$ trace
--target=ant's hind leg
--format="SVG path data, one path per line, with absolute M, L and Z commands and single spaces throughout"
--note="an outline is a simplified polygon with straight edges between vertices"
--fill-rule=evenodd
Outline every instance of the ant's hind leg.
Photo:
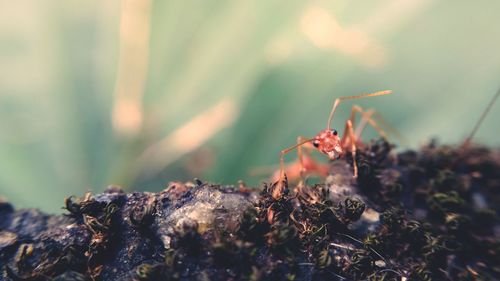
M 344 148 L 345 149 L 350 147 L 350 149 L 353 161 L 353 178 L 357 178 L 358 174 L 358 170 L 356 158 L 356 141 L 357 141 L 356 137 L 354 133 L 352 122 L 353 121 L 347 119 L 343 137 L 341 141 L 341 143 Z
M 355 114 L 358 113 L 361 115 L 361 119 L 356 128 L 354 133 L 357 140 L 361 138 L 362 133 L 368 124 L 372 126 L 382 138 L 387 139 L 387 135 L 380 125 L 373 119 L 377 113 L 375 110 L 371 109 L 365 110 L 361 107 L 357 105 L 354 105 L 351 110 L 350 120 L 354 125 L 355 121 Z M 385 123 L 384 121 L 384 125 L 386 125 Z
M 385 129 L 384 130 L 397 138 L 401 143 L 402 144 L 406 146 L 408 145 L 408 141 L 405 137 L 405 136 L 400 133 L 398 129 L 397 129 L 386 121 L 380 113 L 376 111 L 375 110 L 373 116 L 371 119 L 376 121 L 376 123 L 381 125 L 381 127 Z
M 358 140 L 361 138 L 362 133 L 368 124 L 370 124 L 384 140 L 388 140 L 388 136 L 387 132 L 398 139 L 403 146 L 408 144 L 407 140 L 397 129 L 387 122 L 379 112 L 373 109 L 364 110 L 358 106 L 353 106 L 351 116 L 355 114 L 355 112 L 359 112 L 362 116 L 360 121 L 357 125 L 355 129 L 355 135 Z M 354 119 L 351 119 L 351 120 L 354 125 Z

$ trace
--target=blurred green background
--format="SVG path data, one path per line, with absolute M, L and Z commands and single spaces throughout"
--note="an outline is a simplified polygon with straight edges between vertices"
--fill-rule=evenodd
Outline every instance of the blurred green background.
M 376 108 L 408 139 L 407 147 L 416 147 L 433 137 L 438 137 L 442 142 L 457 143 L 465 138 L 500 84 L 500 1 L 387 0 L 383 1 L 305 1 L 285 0 L 247 1 L 210 0 L 125 0 L 87 1 L 59 0 L 18 0 L 2 2 L 0 12 L 0 193 L 18 207 L 38 207 L 50 212 L 60 212 L 64 197 L 103 190 L 108 184 L 118 184 L 129 190 L 160 191 L 171 180 L 189 180 L 195 177 L 226 184 L 235 184 L 239 178 L 256 185 L 266 174 L 250 175 L 252 170 L 269 170 L 278 163 L 278 150 L 294 144 L 297 135 L 311 136 L 325 127 L 331 104 L 336 97 L 392 88 L 395 95 L 359 100 L 355 104 Z M 478 134 L 475 141 L 495 145 L 499 145 L 498 123 L 500 115 L 500 104 L 496 104 Z M 340 107 L 333 125 L 341 130 L 352 103 L 348 102 Z M 368 130 L 365 135 L 368 140 L 376 134 Z

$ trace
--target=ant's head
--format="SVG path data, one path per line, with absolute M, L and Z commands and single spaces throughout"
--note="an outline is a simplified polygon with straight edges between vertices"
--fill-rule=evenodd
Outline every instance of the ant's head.
M 327 129 L 319 132 L 313 139 L 312 144 L 321 152 L 327 155 L 332 160 L 338 159 L 343 153 L 343 151 L 338 133 L 335 129 Z

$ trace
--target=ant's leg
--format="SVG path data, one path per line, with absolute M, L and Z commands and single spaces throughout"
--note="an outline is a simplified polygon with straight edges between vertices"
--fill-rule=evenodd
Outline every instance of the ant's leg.
M 298 146 L 298 158 L 299 160 L 298 167 L 290 167 L 295 170 L 299 169 L 297 173 L 292 173 L 299 175 L 303 182 L 305 182 L 306 177 L 310 175 L 315 174 L 319 176 L 327 176 L 329 169 L 329 165 L 319 162 L 310 155 L 310 151 L 317 150 L 312 146 L 311 142 L 307 142 L 302 146 Z M 297 140 L 298 143 L 301 143 L 306 139 L 300 135 Z
M 308 151 L 312 148 L 308 146 L 309 142 L 307 142 L 305 137 L 301 136 L 300 135 L 297 139 L 297 145 L 302 143 L 306 146 L 299 145 L 297 148 L 297 154 L 299 162 L 300 169 L 299 173 L 302 178 L 304 177 L 305 173 L 306 172 L 307 172 L 306 164 L 304 158 L 304 153 L 306 157 L 310 158 L 309 152 Z M 306 141 L 305 143 L 303 142 Z
M 377 113 L 375 110 L 371 109 L 365 111 L 362 107 L 355 105 L 354 105 L 351 110 L 351 111 L 350 119 L 353 125 L 355 122 L 355 114 L 358 113 L 361 115 L 361 119 L 356 128 L 355 133 L 356 141 L 360 138 L 363 131 L 369 123 L 378 133 L 382 138 L 387 139 L 387 136 L 385 132 L 373 118 Z
M 277 200 L 278 199 L 280 198 L 285 188 L 285 183 L 286 179 L 285 170 L 284 156 L 288 153 L 292 151 L 294 149 L 300 147 L 305 144 L 312 141 L 314 139 L 305 139 L 295 145 L 285 149 L 280 152 L 280 169 L 279 178 L 274 189 L 271 194 L 273 198 Z
M 367 110 L 361 113 L 362 117 L 355 130 L 355 134 L 358 139 L 361 137 L 362 133 L 368 124 L 370 124 L 377 132 L 382 138 L 387 139 L 387 136 L 385 132 L 373 118 L 376 111 L 372 109 Z
M 303 156 L 302 146 L 298 146 L 297 149 L 297 155 L 300 166 L 300 171 L 299 173 L 301 177 L 302 177 L 305 171 Z M 301 136 L 297 137 L 297 145 L 306 139 Z
M 387 132 L 388 132 L 400 140 L 401 144 L 406 145 L 408 144 L 408 140 L 393 126 L 386 121 L 379 112 L 375 111 L 374 112 L 372 119 L 376 121 Z
M 364 111 L 362 107 L 358 105 L 353 105 L 351 108 L 351 110 L 349 120 L 351 120 L 352 124 L 355 124 L 355 121 L 356 113 L 362 114 L 363 112 Z
M 288 180 L 293 180 L 300 177 L 303 177 L 307 171 L 307 163 L 306 159 L 310 159 L 308 150 L 310 150 L 313 148 L 306 146 L 310 143 L 304 143 L 306 144 L 297 147 L 297 156 L 298 156 L 296 161 L 285 165 L 284 171 L 286 171 L 287 176 Z M 280 179 L 280 175 L 282 174 L 280 169 L 274 168 L 275 173 L 271 176 L 271 181 L 274 182 L 278 181 Z M 268 173 L 268 168 L 254 169 L 254 174 L 257 174 L 259 172 L 264 173 Z M 303 142 L 307 139 L 300 135 L 297 139 L 297 145 Z
M 370 124 L 378 133 L 383 139 L 388 140 L 387 133 L 388 132 L 394 136 L 399 140 L 401 144 L 406 145 L 408 142 L 406 138 L 395 128 L 391 125 L 384 119 L 380 113 L 373 109 L 371 109 L 364 111 L 361 107 L 357 106 L 353 107 L 353 111 L 359 112 L 362 116 L 362 118 L 356 127 L 355 132 L 356 139 L 360 139 L 361 135 L 367 124 Z M 351 112 L 351 116 L 353 116 L 355 112 Z M 354 125 L 354 119 L 351 119 L 353 123 Z
M 357 178 L 358 174 L 358 169 L 356 159 L 356 137 L 354 133 L 353 126 L 351 120 L 347 120 L 345 128 L 343 137 L 341 141 L 342 145 L 344 149 L 350 146 L 351 153 L 353 161 L 353 166 L 354 172 L 352 177 Z

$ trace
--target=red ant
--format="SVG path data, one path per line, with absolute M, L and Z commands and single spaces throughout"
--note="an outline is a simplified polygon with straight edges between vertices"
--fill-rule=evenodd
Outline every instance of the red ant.
M 329 116 L 326 129 L 321 131 L 313 138 L 307 139 L 299 136 L 297 144 L 281 151 L 280 156 L 280 168 L 276 183 L 271 195 L 274 199 L 279 199 L 283 192 L 286 175 L 285 170 L 288 170 L 292 179 L 300 176 L 305 172 L 315 173 L 325 177 L 328 173 L 328 166 L 316 163 L 310 158 L 308 154 L 303 155 L 301 147 L 304 145 L 311 145 L 322 153 L 326 154 L 330 160 L 336 160 L 344 156 L 350 151 L 353 161 L 353 177 L 357 179 L 358 171 L 356 160 L 356 154 L 357 144 L 362 131 L 368 123 L 378 131 L 381 136 L 385 138 L 385 133 L 375 121 L 371 118 L 375 114 L 375 110 L 364 110 L 360 106 L 354 105 L 351 110 L 350 118 L 346 122 L 343 138 L 341 138 L 336 130 L 331 128 L 331 124 L 335 112 L 340 103 L 346 100 L 350 100 L 392 94 L 391 90 L 377 92 L 364 94 L 353 96 L 345 96 L 336 99 Z M 285 169 L 284 156 L 296 148 L 298 149 L 298 163 L 291 166 Z M 360 113 L 363 117 L 355 131 L 353 125 L 356 113 Z
M 378 92 L 337 98 L 334 103 L 327 122 L 327 128 L 319 132 L 314 138 L 306 139 L 302 137 L 298 137 L 297 144 L 281 151 L 280 160 L 280 168 L 279 173 L 273 176 L 275 187 L 272 192 L 273 198 L 279 199 L 283 192 L 285 182 L 287 178 L 285 170 L 287 170 L 291 179 L 302 177 L 303 173 L 316 174 L 322 176 L 328 176 L 328 164 L 317 164 L 307 153 L 304 156 L 301 147 L 307 144 L 306 148 L 310 149 L 311 145 L 321 152 L 327 155 L 332 160 L 338 159 L 350 151 L 353 159 L 353 177 L 357 179 L 358 171 L 356 160 L 356 151 L 361 133 L 368 123 L 377 130 L 382 137 L 386 138 L 385 133 L 372 118 L 377 113 L 373 110 L 368 110 L 364 111 L 360 106 L 354 105 L 351 110 L 350 118 L 346 121 L 346 125 L 344 131 L 344 136 L 340 138 L 337 131 L 331 128 L 331 124 L 335 110 L 342 101 L 392 94 L 392 90 Z M 475 125 L 471 133 L 462 144 L 462 147 L 470 145 L 472 139 L 500 94 L 500 88 L 493 97 Z M 284 160 L 284 156 L 295 148 L 298 148 L 298 162 L 285 167 Z M 360 113 L 362 118 L 355 132 L 353 126 L 356 113 Z M 381 118 L 378 123 L 385 124 Z

